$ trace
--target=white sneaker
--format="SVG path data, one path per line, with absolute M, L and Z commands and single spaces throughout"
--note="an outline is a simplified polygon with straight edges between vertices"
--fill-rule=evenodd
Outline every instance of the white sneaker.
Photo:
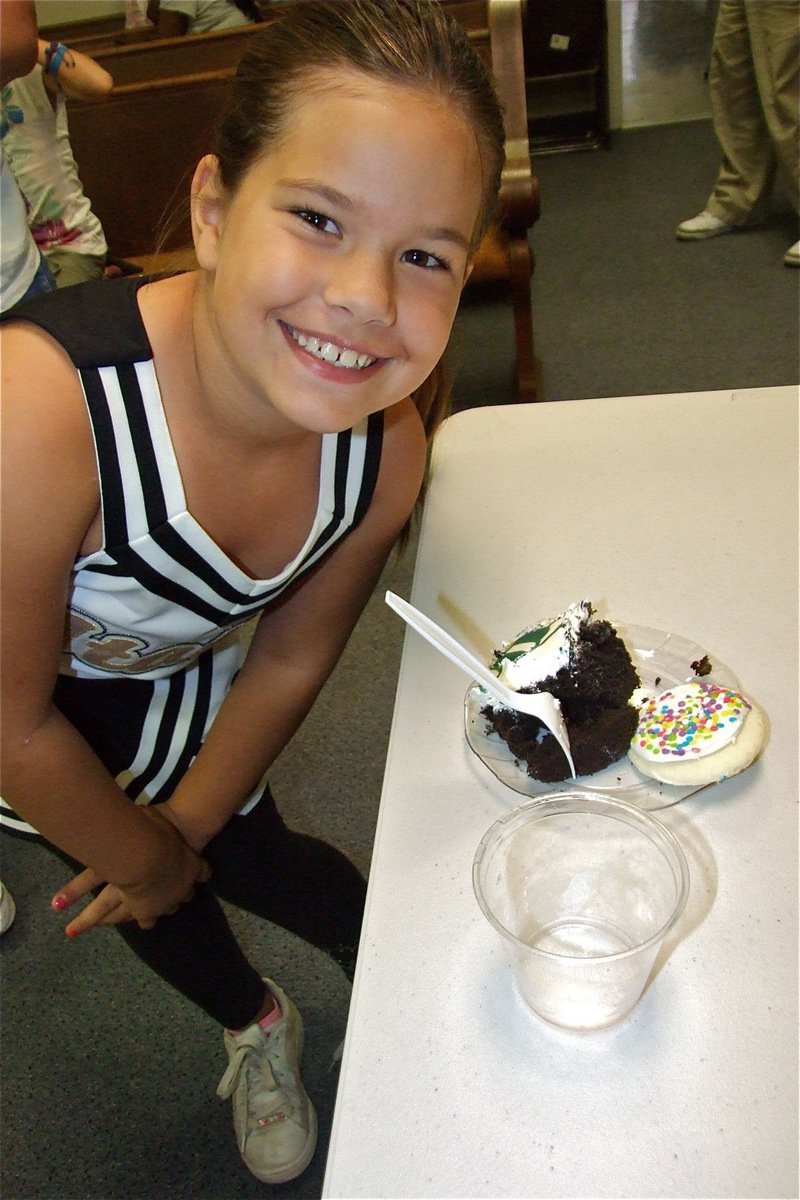
M 714 237 L 734 231 L 732 226 L 704 210 L 698 215 L 681 223 L 677 228 L 676 235 L 679 240 L 700 240 Z
M 11 894 L 5 886 L 0 881 L 0 935 L 5 933 L 10 927 L 15 919 L 16 911 L 15 903 Z
M 264 980 L 282 1008 L 282 1017 L 265 1032 L 256 1023 L 237 1034 L 226 1031 L 223 1037 L 230 1061 L 217 1090 L 220 1098 L 233 1098 L 233 1120 L 239 1149 L 246 1166 L 259 1180 L 269 1183 L 282 1183 L 294 1179 L 309 1165 L 315 1151 L 317 1135 L 316 1113 L 304 1089 L 300 1075 L 300 1060 L 303 1043 L 302 1020 L 296 1007 L 283 990 L 270 980 Z
M 791 267 L 800 267 L 800 240 L 799 240 L 788 249 L 784 256 L 784 264 Z

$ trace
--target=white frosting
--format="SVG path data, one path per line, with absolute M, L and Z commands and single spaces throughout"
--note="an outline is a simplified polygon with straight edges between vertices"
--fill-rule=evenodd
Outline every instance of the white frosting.
M 490 664 L 491 669 L 498 674 L 501 680 L 515 691 L 533 687 L 556 674 L 560 669 L 571 665 L 580 627 L 588 621 L 592 611 L 590 602 L 585 600 L 571 604 L 564 613 L 541 623 L 537 627 L 520 632 L 511 642 L 505 642 Z
M 746 700 L 747 708 L 745 718 L 739 727 L 737 736 L 712 753 L 695 755 L 686 754 L 682 757 L 675 755 L 662 755 L 660 760 L 643 754 L 635 735 L 628 752 L 630 761 L 636 769 L 644 775 L 670 785 L 700 787 L 728 778 L 747 768 L 759 754 L 766 738 L 766 720 L 759 707 Z
M 639 758 L 651 762 L 677 761 L 715 754 L 739 735 L 752 705 L 739 693 L 716 684 L 692 681 L 671 688 L 646 702 L 640 710 L 639 722 L 632 744 Z

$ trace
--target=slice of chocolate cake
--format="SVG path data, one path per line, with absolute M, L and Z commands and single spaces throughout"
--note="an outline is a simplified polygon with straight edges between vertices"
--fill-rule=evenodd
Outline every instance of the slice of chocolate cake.
M 638 710 L 627 702 L 640 682 L 626 647 L 609 621 L 592 619 L 594 611 L 588 600 L 571 605 L 565 613 L 523 632 L 496 652 L 489 666 L 506 684 L 518 692 L 549 692 L 559 701 L 569 735 L 577 775 L 591 775 L 626 755 L 638 720 Z M 556 739 L 538 719 L 490 701 L 480 710 L 490 725 L 533 778 L 546 782 L 557 782 L 571 777 L 567 760 Z

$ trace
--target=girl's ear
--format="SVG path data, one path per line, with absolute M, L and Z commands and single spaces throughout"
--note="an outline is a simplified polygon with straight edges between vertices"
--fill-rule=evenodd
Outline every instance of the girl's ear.
M 218 158 L 214 155 L 206 155 L 199 163 L 194 174 L 191 187 L 191 214 L 193 239 L 197 261 L 201 269 L 214 271 L 217 261 L 218 245 L 224 223 L 226 205 L 219 173 Z

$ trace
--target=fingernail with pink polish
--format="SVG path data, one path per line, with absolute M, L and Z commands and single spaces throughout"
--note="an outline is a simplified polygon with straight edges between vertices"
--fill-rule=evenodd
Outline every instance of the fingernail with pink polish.
M 78 936 L 78 930 L 67 928 L 65 931 L 67 936 L 70 938 L 74 938 Z
M 65 897 L 61 895 L 57 895 L 52 901 L 52 907 L 57 911 L 63 911 L 67 906 L 67 901 Z

